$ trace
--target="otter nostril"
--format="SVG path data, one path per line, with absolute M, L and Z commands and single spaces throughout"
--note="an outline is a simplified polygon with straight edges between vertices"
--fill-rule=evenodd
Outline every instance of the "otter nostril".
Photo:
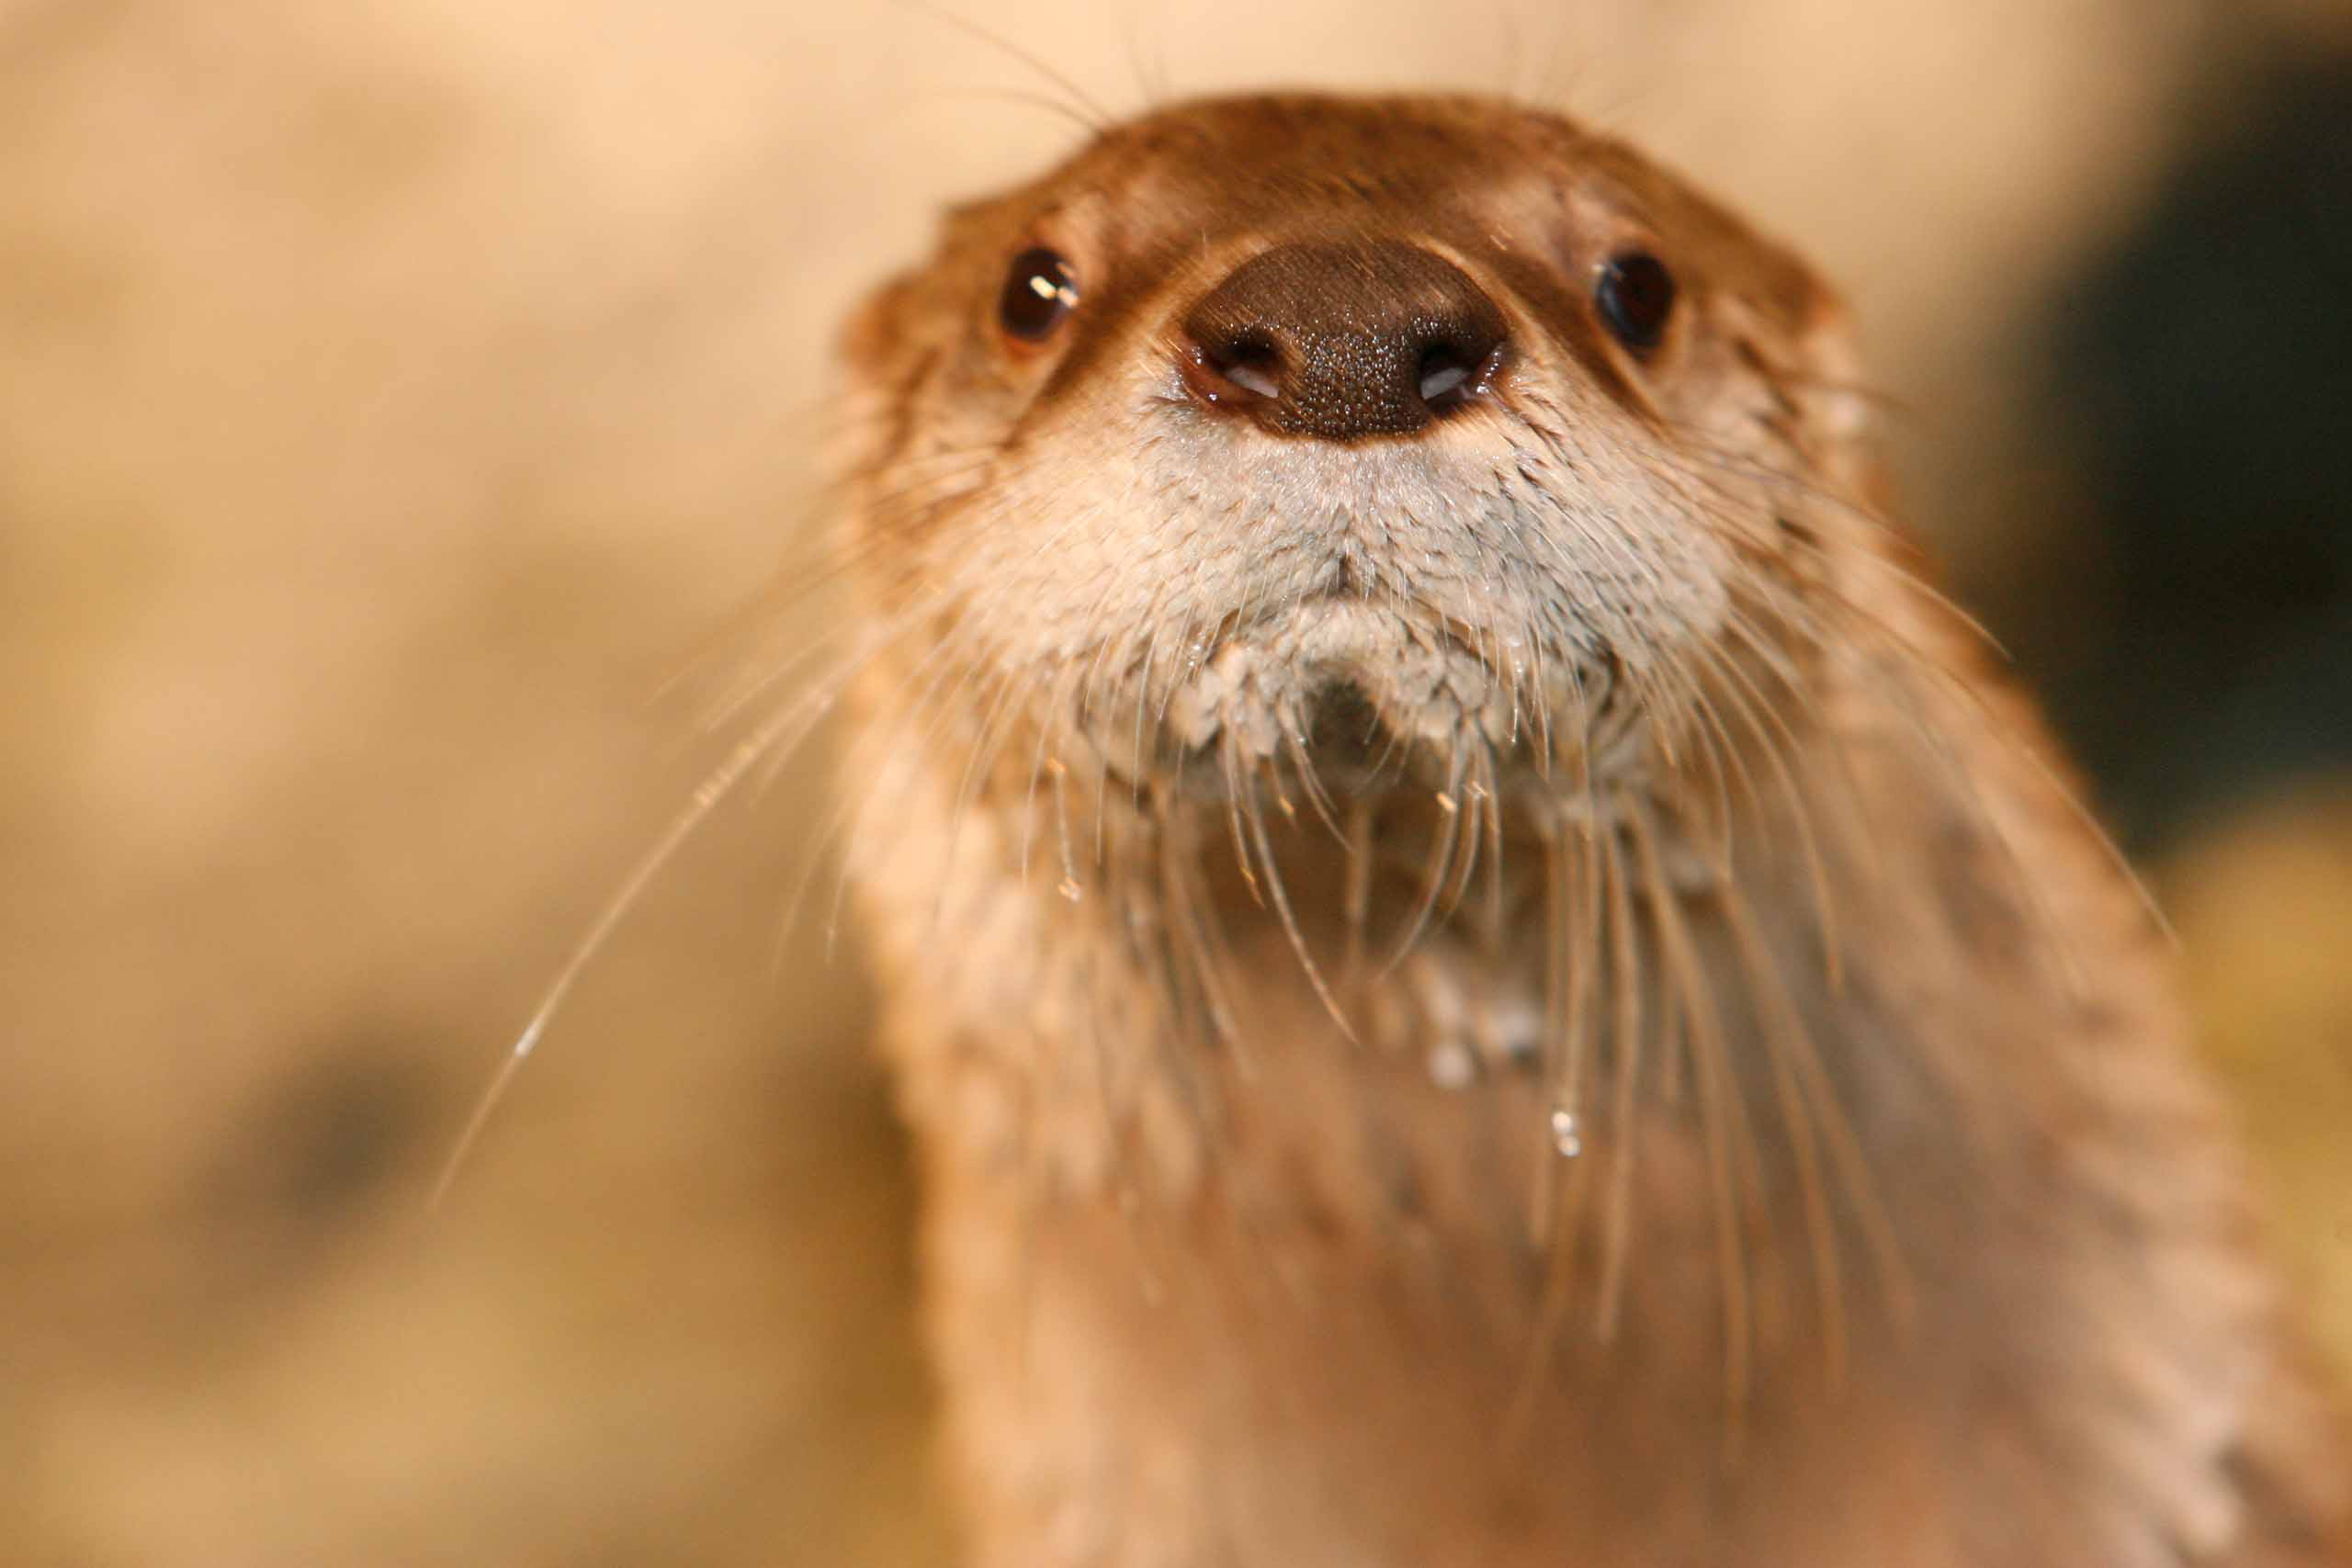
M 1488 390 L 1500 370 L 1505 355 L 1505 345 L 1501 342 L 1473 344 L 1441 342 L 1425 351 L 1419 362 L 1418 396 L 1432 414 L 1443 414 L 1464 407 Z
M 1196 335 L 1188 351 L 1180 355 L 1180 372 L 1193 394 L 1208 406 L 1240 411 L 1279 402 L 1283 395 L 1284 359 L 1281 350 L 1263 333 L 1244 333 L 1223 336 Z
M 1476 364 L 1452 344 L 1440 344 L 1425 352 L 1420 360 L 1418 389 L 1421 400 L 1434 411 L 1457 405 L 1466 400 Z
M 1247 361 L 1238 361 L 1225 367 L 1224 372 L 1227 378 L 1247 389 L 1267 398 L 1280 397 L 1280 388 L 1273 377 L 1259 367 Z
M 1272 344 L 1261 339 L 1245 339 L 1231 345 L 1226 352 L 1212 356 L 1220 374 L 1241 388 L 1266 398 L 1278 398 L 1283 394 L 1279 378 L 1281 358 Z

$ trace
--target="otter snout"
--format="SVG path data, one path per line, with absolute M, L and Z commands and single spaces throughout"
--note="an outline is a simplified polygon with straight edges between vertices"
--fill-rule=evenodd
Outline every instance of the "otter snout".
M 1243 262 L 1195 304 L 1182 321 L 1185 383 L 1203 404 L 1251 421 L 1272 434 L 1338 441 L 1410 434 L 1482 396 L 1501 367 L 1509 344 L 1503 312 L 1472 277 L 1452 261 L 1400 240 L 1283 243 Z

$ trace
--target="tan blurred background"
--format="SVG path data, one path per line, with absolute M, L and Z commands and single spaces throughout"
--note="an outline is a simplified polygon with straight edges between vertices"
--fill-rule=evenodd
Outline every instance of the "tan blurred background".
M 776 946 L 780 914 L 811 841 L 816 753 L 756 804 L 717 816 L 590 972 L 443 1208 L 424 1192 L 482 1080 L 628 863 L 686 796 L 707 751 L 657 685 L 805 536 L 832 324 L 859 287 L 913 253 L 941 202 L 1009 178 L 1071 144 L 1033 71 L 924 9 L 787 0 L 0 0 L 0 1562 L 32 1564 L 913 1563 L 938 1561 L 944 1535 L 924 1472 L 925 1390 L 908 1325 L 908 1177 L 870 1065 L 854 944 L 828 965 L 820 918 Z M 2094 556 L 2082 488 L 2032 412 L 2052 290 L 2138 223 L 2202 140 L 2245 119 L 2278 62 L 2326 62 L 2352 45 L 2343 6 L 2213 0 L 1489 0 L 1484 4 L 962 0 L 961 9 L 1109 103 L 1245 84 L 1467 85 L 1550 98 L 1650 141 L 1824 259 L 1865 315 L 1914 508 L 1959 571 L 2064 670 Z M 2325 1294 L 2335 1348 L 2352 1348 L 2352 773 L 2303 768 L 2252 783 L 2146 836 L 2219 1055 L 2240 1086 L 2297 1268 Z

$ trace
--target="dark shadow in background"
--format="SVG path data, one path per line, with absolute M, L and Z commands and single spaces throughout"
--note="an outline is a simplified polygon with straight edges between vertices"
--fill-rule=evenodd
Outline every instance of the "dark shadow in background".
M 2352 58 L 2275 71 L 2254 83 L 2172 173 L 2133 231 L 2054 293 L 2046 322 L 2042 382 L 2048 424 L 2064 446 L 2086 517 L 2112 615 L 2090 630 L 2047 624 L 2086 598 L 2064 585 L 2011 593 L 2007 630 L 2124 837 L 2138 850 L 2162 849 L 2193 824 L 2290 777 L 2352 763 Z

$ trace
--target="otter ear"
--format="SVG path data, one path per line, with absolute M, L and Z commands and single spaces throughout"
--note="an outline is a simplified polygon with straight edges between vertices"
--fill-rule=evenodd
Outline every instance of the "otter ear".
M 835 355 L 842 370 L 839 420 L 824 445 L 825 468 L 837 481 L 861 474 L 881 459 L 895 423 L 890 414 L 894 398 L 910 397 L 911 390 L 899 385 L 906 377 L 901 367 L 914 352 L 910 340 L 915 287 L 913 274 L 901 274 L 864 298 L 851 311 L 835 338 Z
M 1875 423 L 1873 397 L 1866 389 L 1851 313 L 1838 295 L 1791 259 L 1765 289 L 1724 293 L 1715 299 L 1717 315 L 1748 361 L 1770 380 L 1774 393 L 1795 426 L 1825 456 L 1865 446 Z
M 1830 441 L 1843 445 L 1868 436 L 1873 423 L 1871 400 L 1864 389 L 1862 361 L 1850 311 L 1842 299 L 1826 287 L 1817 285 L 1811 288 L 1802 309 L 1795 343 L 1802 377 L 1801 384 L 1792 389 L 1807 426 Z
M 910 272 L 896 275 L 864 298 L 851 311 L 836 338 L 835 354 L 850 369 L 869 380 L 881 376 L 904 351 L 908 310 L 916 284 L 916 274 Z
M 1839 295 L 1792 261 L 1771 293 L 1727 296 L 1728 318 L 1752 363 L 1768 380 L 1786 420 L 1786 435 L 1801 444 L 1826 488 L 1876 500 L 1885 493 L 1885 478 L 1874 439 L 1880 399 L 1868 389 L 1851 313 Z
M 1882 398 L 1869 389 L 1852 313 L 1840 297 L 1825 285 L 1808 277 L 1796 314 L 1792 343 L 1796 374 L 1785 389 L 1829 491 L 1846 492 L 1874 516 L 1890 516 L 1894 502 L 1894 483 L 1875 438 Z

